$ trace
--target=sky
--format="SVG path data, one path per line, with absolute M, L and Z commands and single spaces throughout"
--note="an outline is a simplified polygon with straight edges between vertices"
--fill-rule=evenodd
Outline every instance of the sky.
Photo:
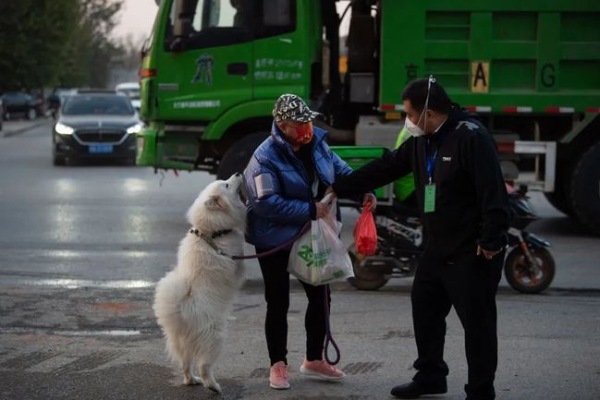
M 154 0 L 125 0 L 123 9 L 121 12 L 121 21 L 114 30 L 113 35 L 119 38 L 123 38 L 132 34 L 135 39 L 140 38 L 146 38 L 150 33 L 156 12 L 158 8 Z M 342 1 L 337 3 L 338 12 L 341 13 L 348 1 Z M 348 19 L 346 16 L 346 23 Z
M 126 37 L 131 34 L 135 38 L 141 37 L 146 38 L 150 33 L 156 12 L 158 8 L 154 0 L 124 0 L 124 6 L 121 12 L 121 17 L 120 24 L 117 25 L 114 30 L 113 35 L 120 38 Z

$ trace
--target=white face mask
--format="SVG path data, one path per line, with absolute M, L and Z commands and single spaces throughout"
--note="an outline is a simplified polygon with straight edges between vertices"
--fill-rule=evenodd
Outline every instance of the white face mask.
M 425 131 L 418 126 L 420 123 L 424 115 L 425 117 L 424 126 L 428 125 L 427 124 L 427 110 L 430 91 L 431 85 L 435 80 L 431 74 L 428 81 L 428 87 L 427 94 L 424 106 L 423 111 L 420 115 L 417 124 L 412 123 L 412 121 L 408 117 L 408 115 L 405 119 L 405 125 L 408 132 L 414 137 L 421 137 L 425 135 Z M 442 126 L 440 125 L 436 130 L 436 132 Z
M 425 135 L 425 134 L 424 130 L 419 127 L 417 123 L 417 125 L 412 122 L 407 116 L 405 119 L 405 126 L 408 132 L 414 137 L 420 137 Z M 421 118 L 423 114 L 422 113 L 420 118 L 418 122 L 420 122 Z

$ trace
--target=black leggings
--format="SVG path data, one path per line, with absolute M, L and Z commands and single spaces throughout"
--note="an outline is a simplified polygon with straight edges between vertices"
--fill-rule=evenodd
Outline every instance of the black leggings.
M 287 316 L 289 305 L 289 274 L 287 270 L 289 251 L 280 251 L 272 255 L 258 259 L 265 284 L 265 299 L 267 303 L 267 309 L 265 325 L 265 332 L 270 361 L 272 365 L 280 361 L 287 363 L 287 335 L 288 331 Z M 301 282 L 308 299 L 308 305 L 305 316 L 305 327 L 307 336 L 306 345 L 306 357 L 308 361 L 321 360 L 322 356 L 326 331 L 325 314 L 325 290 L 330 304 L 330 293 L 329 286 L 314 286 Z M 257 253 L 267 251 L 265 249 L 256 248 Z

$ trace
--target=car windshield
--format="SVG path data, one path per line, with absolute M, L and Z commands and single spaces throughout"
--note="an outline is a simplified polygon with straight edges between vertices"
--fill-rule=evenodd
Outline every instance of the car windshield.
M 8 92 L 10 93 L 6 93 L 2 96 L 5 101 L 9 102 L 13 101 L 17 101 L 20 99 L 21 95 L 22 94 L 18 93 Z
M 115 95 L 76 95 L 68 98 L 62 112 L 65 115 L 133 115 L 135 112 L 128 98 L 123 96 Z
M 130 99 L 135 100 L 139 100 L 140 98 L 140 89 L 134 88 L 130 89 L 119 89 L 118 91 L 128 96 Z

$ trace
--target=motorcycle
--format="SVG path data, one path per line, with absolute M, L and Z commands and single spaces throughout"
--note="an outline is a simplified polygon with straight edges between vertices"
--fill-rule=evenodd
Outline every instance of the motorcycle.
M 348 281 L 358 290 L 377 290 L 382 287 L 392 278 L 413 276 L 418 265 L 419 257 L 424 250 L 426 240 L 421 221 L 417 211 L 395 204 L 378 206 L 375 221 L 378 237 L 377 253 L 372 256 L 365 256 L 357 253 L 354 245 L 350 247 L 349 253 L 353 263 L 355 276 Z M 528 200 L 526 192 L 516 190 L 507 185 L 509 196 L 509 206 L 513 213 L 513 217 L 508 233 L 508 248 L 504 263 L 504 275 L 511 287 L 522 293 L 541 293 L 549 287 L 555 275 L 555 261 L 548 248 L 552 246 L 548 241 L 526 230 L 527 226 L 539 218 Z

